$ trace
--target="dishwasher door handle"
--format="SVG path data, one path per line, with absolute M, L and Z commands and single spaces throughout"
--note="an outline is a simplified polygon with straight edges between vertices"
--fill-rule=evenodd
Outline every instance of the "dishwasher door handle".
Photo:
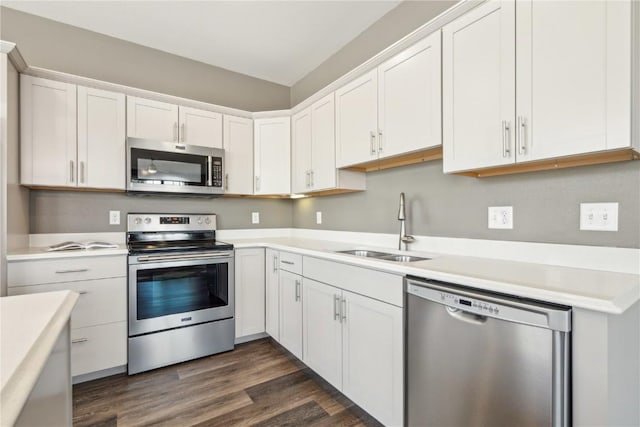
M 447 306 L 443 306 L 449 315 L 459 320 L 469 323 L 477 325 L 481 325 L 485 324 L 487 320 L 487 316 L 478 315 L 473 313 L 466 312 L 457 308 Z

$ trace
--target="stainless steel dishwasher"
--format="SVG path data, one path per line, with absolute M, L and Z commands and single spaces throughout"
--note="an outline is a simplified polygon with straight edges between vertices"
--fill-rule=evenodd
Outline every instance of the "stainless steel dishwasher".
M 406 277 L 406 372 L 406 424 L 413 426 L 569 426 L 571 421 L 570 392 L 570 368 L 571 308 L 532 301 L 419 278 Z

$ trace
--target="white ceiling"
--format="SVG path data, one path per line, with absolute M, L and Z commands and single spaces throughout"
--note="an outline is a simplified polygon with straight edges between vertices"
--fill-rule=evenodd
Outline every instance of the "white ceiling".
M 21 1 L 3 0 L 2 5 L 15 9 L 199 61 L 284 85 L 291 86 L 315 68 L 385 14 L 399 4 L 401 0 L 317 1 L 290 0 L 286 1 L 44 1 Z

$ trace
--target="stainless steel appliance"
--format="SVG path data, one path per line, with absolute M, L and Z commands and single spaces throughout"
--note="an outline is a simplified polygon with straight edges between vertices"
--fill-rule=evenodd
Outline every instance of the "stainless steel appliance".
M 233 349 L 235 332 L 234 315 L 234 256 L 233 245 L 216 240 L 216 215 L 186 214 L 129 214 L 127 218 L 128 266 L 128 373 L 132 374 L 208 355 Z
M 132 192 L 162 192 L 207 195 L 222 195 L 224 191 L 224 150 L 215 148 L 186 145 L 174 142 L 166 142 L 133 138 L 127 138 L 127 191 Z
M 571 422 L 570 389 L 571 308 L 480 291 L 430 280 L 406 277 L 406 423 L 410 426 L 569 426 Z

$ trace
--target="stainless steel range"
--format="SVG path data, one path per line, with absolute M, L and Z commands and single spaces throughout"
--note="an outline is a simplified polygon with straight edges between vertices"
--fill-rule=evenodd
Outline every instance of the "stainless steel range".
M 233 245 L 216 240 L 216 214 L 129 214 L 127 238 L 129 252 L 128 263 L 128 373 L 132 374 L 233 349 L 234 345 L 234 256 Z

